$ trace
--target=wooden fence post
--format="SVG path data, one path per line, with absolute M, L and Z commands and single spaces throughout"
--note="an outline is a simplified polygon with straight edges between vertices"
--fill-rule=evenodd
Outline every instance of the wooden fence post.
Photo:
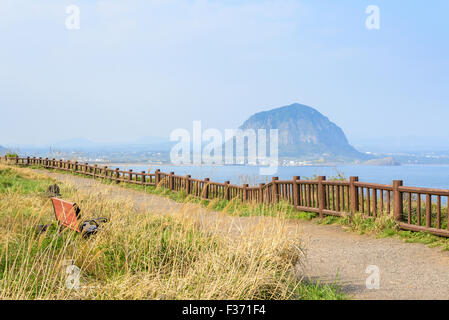
M 115 170 L 116 181 L 117 185 L 120 181 L 119 182 L 120 176 L 120 172 L 119 170 L 121 169 L 117 168 Z
M 95 164 L 94 167 L 93 178 L 95 179 L 96 178 L 97 170 L 97 164 Z
M 353 216 L 359 209 L 359 200 L 358 187 L 353 183 L 358 182 L 359 178 L 357 176 L 353 176 L 351 177 L 350 178 L 350 203 L 351 201 L 350 210 L 351 216 Z
M 132 181 L 133 170 L 131 169 L 129 169 L 128 172 L 128 181 Z
M 426 194 L 426 226 L 427 228 L 431 228 L 431 222 L 432 204 L 432 198 L 431 194 Z
M 263 189 L 265 185 L 264 183 L 260 183 L 259 186 L 259 203 L 263 203 L 264 199 L 263 198 Z
M 278 177 L 272 177 L 272 202 L 277 204 L 279 196 L 278 191 L 278 186 L 276 182 L 278 179 Z
M 293 205 L 296 209 L 299 205 L 299 198 L 298 185 L 297 181 L 301 179 L 300 178 L 299 176 L 294 176 L 293 178 L 292 199 Z
M 204 191 L 204 195 L 205 199 L 208 199 L 209 197 L 209 183 L 210 179 L 209 178 L 205 178 L 204 180 L 205 182 Z
M 157 169 L 155 172 L 155 182 L 156 188 L 160 182 L 160 169 Z
M 323 210 L 325 209 L 325 186 L 322 182 L 326 180 L 326 177 L 324 176 L 319 176 L 318 179 L 318 191 L 319 211 L 319 216 L 320 218 L 324 218 L 324 214 Z
M 225 181 L 225 196 L 224 194 L 225 200 L 229 201 L 230 199 L 230 194 L 229 189 L 230 181 Z
M 191 190 L 190 192 L 190 183 L 191 175 L 186 175 L 185 182 L 185 189 L 187 194 L 190 194 Z
M 247 184 L 243 184 L 242 190 L 243 192 L 242 191 L 243 195 L 243 201 L 246 202 L 248 201 L 248 191 L 247 189 L 249 185 Z
M 169 186 L 170 190 L 172 190 L 173 192 L 174 188 L 174 172 L 170 172 L 169 179 Z
M 403 181 L 401 180 L 394 180 L 393 183 L 393 191 L 394 211 L 394 216 L 395 220 L 399 222 L 402 221 L 403 207 L 403 199 L 402 194 L 399 190 L 399 187 L 403 185 Z

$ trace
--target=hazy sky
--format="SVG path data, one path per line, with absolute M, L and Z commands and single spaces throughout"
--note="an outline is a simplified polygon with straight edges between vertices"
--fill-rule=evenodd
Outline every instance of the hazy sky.
M 202 120 L 204 127 L 221 129 L 238 127 L 252 113 L 297 102 L 313 106 L 341 127 L 351 141 L 378 136 L 413 135 L 449 137 L 449 19 L 449 0 L 418 1 L 370 0 L 247 1 L 229 0 L 216 1 L 156 0 L 129 1 L 58 0 L 0 0 L 0 144 L 44 143 L 82 136 L 95 141 L 124 141 L 146 136 L 167 136 L 175 128 L 191 129 L 193 120 Z M 368 30 L 365 25 L 366 9 L 370 4 L 380 7 L 380 30 Z M 80 8 L 80 30 L 66 29 L 66 6 L 74 4 Z

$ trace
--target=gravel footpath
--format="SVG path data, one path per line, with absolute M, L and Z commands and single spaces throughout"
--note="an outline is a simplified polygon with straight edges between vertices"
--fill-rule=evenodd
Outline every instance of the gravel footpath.
M 360 235 L 346 231 L 340 226 L 319 225 L 309 221 L 296 220 L 288 223 L 291 230 L 300 228 L 306 251 L 305 272 L 306 276 L 313 280 L 318 280 L 323 283 L 337 283 L 353 299 L 449 299 L 449 252 L 444 252 L 437 248 L 429 248 L 423 244 L 405 243 L 395 238 L 378 239 L 372 236 Z M 176 210 L 182 210 L 183 205 L 169 199 L 122 187 L 106 185 L 94 180 L 71 175 L 38 170 L 40 172 L 57 180 L 71 183 L 81 190 L 87 191 L 93 188 L 109 191 L 104 195 L 117 198 L 131 199 L 139 209 L 151 212 L 165 213 Z M 234 228 L 240 230 L 266 218 L 262 217 L 232 217 L 195 206 L 196 210 L 210 221 L 226 220 L 231 221 Z M 367 267 L 373 265 L 378 267 L 380 278 L 380 289 L 367 289 L 366 280 L 371 275 L 366 273 Z

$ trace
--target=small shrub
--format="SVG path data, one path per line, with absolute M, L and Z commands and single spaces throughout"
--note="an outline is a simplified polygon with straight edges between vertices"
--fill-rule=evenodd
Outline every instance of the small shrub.
M 7 153 L 5 156 L 9 158 L 18 158 L 19 157 L 18 154 L 14 153 Z

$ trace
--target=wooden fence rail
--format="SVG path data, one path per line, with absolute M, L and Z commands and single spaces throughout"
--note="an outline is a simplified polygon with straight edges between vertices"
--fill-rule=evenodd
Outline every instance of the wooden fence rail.
M 143 171 L 137 172 L 130 170 L 125 171 L 118 168 L 113 169 L 106 166 L 91 165 L 75 161 L 24 157 L 11 158 L 6 156 L 0 158 L 3 163 L 28 166 L 35 165 L 50 169 L 56 169 L 120 183 L 128 183 L 146 186 L 162 186 L 174 191 L 184 192 L 191 195 L 205 199 L 212 199 L 235 200 L 245 202 L 273 204 L 285 201 L 289 203 L 297 210 L 316 213 L 321 217 L 330 216 L 351 217 L 356 213 L 360 213 L 362 217 L 375 219 L 384 215 L 393 215 L 401 229 L 415 231 L 422 231 L 449 238 L 449 190 L 412 187 L 403 186 L 403 182 L 399 180 L 393 181 L 392 185 L 360 182 L 358 177 L 351 177 L 346 181 L 329 181 L 321 175 L 317 180 L 301 180 L 298 175 L 289 180 L 283 180 L 273 177 L 271 182 L 257 186 L 241 185 L 234 185 L 227 181 L 223 183 L 211 181 L 207 178 L 203 179 L 195 179 L 189 175 L 183 176 L 175 175 L 174 172 L 166 173 L 156 170 L 152 173 Z

